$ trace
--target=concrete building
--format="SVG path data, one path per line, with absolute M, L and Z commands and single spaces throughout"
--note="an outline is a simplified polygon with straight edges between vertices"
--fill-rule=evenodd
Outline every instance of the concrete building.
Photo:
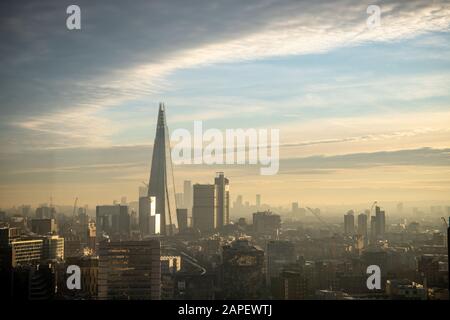
M 144 241 L 119 241 L 113 242 L 101 241 L 99 248 L 98 292 L 98 298 L 101 300 L 158 300 L 161 296 L 161 275 L 160 244 L 159 240 L 146 240 Z
M 237 240 L 229 245 L 223 247 L 222 257 L 223 263 L 222 267 L 223 291 L 223 299 L 258 299 L 263 297 L 265 285 L 264 272 L 263 274 L 264 264 L 264 251 L 257 247 L 249 244 L 248 240 Z
M 211 232 L 215 230 L 217 226 L 217 206 L 216 208 L 217 190 L 216 185 L 206 184 L 195 184 L 193 188 L 194 192 L 193 215 L 193 227 L 199 230 L 203 233 Z
M 177 215 L 179 230 L 179 232 L 183 232 L 183 231 L 187 230 L 188 226 L 188 209 L 182 208 L 178 208 L 177 211 Z
M 294 263 L 296 260 L 295 247 L 293 243 L 288 241 L 272 240 L 267 243 L 266 258 L 266 281 L 268 286 L 270 287 L 272 279 L 280 276 L 281 272 L 286 265 Z
M 55 234 L 56 234 L 57 230 L 55 219 L 32 219 L 31 224 L 31 226 L 32 232 L 40 235 Z
M 262 236 L 267 236 L 276 237 L 278 233 L 281 226 L 281 218 L 280 216 L 269 211 L 264 211 L 262 212 L 257 212 L 253 214 L 253 225 L 255 233 Z
M 103 237 L 103 235 L 107 235 L 113 239 L 128 239 L 130 232 L 130 217 L 128 213 L 128 206 L 120 205 L 100 205 L 96 207 L 96 233 L 97 241 Z
M 345 235 L 351 236 L 355 234 L 355 229 L 354 212 L 353 210 L 349 210 L 345 216 L 344 214 L 344 231 Z
M 230 223 L 229 218 L 229 180 L 225 177 L 223 172 L 218 172 L 215 179 L 214 183 L 216 187 L 217 193 L 216 201 L 217 201 L 216 205 L 217 211 L 217 223 L 216 228 L 222 228 Z

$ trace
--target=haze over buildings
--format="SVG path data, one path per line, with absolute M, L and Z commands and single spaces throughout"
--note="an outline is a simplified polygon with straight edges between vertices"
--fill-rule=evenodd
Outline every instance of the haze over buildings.
M 450 192 L 449 129 L 450 116 L 449 105 L 450 66 L 448 58 L 450 10 L 448 1 L 391 1 L 383 7 L 381 28 L 370 30 L 366 27 L 367 4 L 356 1 L 334 1 L 332 6 L 319 2 L 285 0 L 275 2 L 245 1 L 209 1 L 210 5 L 193 4 L 189 11 L 175 1 L 163 2 L 138 1 L 124 11 L 120 2 L 81 2 L 82 11 L 88 13 L 80 32 L 67 32 L 64 22 L 65 14 L 58 2 L 39 2 L 27 7 L 23 1 L 5 3 L 3 8 L 0 49 L 2 53 L 1 85 L 0 152 L 0 208 L 26 203 L 36 206 L 53 198 L 55 203 L 70 205 L 76 195 L 92 207 L 125 196 L 134 202 L 138 183 L 148 180 L 157 102 L 163 100 L 170 109 L 168 116 L 171 131 L 181 127 L 192 131 L 193 121 L 201 120 L 207 128 L 280 128 L 280 170 L 278 175 L 267 177 L 259 175 L 258 166 L 174 166 L 175 188 L 181 192 L 184 180 L 210 184 L 210 172 L 226 171 L 236 193 L 250 200 L 260 193 L 266 204 L 285 205 L 298 200 L 317 204 L 368 203 L 376 199 L 386 201 L 448 201 Z

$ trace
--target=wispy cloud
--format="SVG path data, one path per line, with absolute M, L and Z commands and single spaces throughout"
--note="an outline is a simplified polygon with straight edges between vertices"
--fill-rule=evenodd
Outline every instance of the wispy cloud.
M 366 25 L 366 6 L 361 3 L 340 2 L 311 4 L 286 2 L 284 11 L 276 8 L 283 7 L 283 2 L 274 6 L 267 4 L 259 6 L 241 4 L 243 10 L 255 9 L 256 15 L 248 14 L 245 18 L 257 21 L 259 26 L 258 30 L 247 29 L 216 38 L 212 37 L 202 43 L 192 46 L 179 47 L 162 55 L 158 54 L 156 59 L 152 58 L 152 46 L 146 46 L 141 52 L 148 52 L 148 62 L 140 56 L 140 63 L 129 66 L 124 65 L 117 68 L 110 66 L 109 70 L 80 81 L 64 81 L 67 91 L 72 87 L 77 88 L 75 92 L 83 92 L 81 99 L 75 95 L 70 95 L 60 107 L 62 112 L 45 113 L 16 120 L 17 125 L 28 130 L 53 134 L 56 141 L 62 140 L 79 145 L 95 145 L 107 143 L 117 126 L 98 115 L 103 108 L 120 107 L 129 101 L 163 92 L 168 89 L 167 76 L 182 69 L 203 67 L 214 64 L 263 59 L 274 57 L 322 53 L 339 47 L 359 45 L 363 43 L 392 41 L 416 36 L 427 32 L 448 30 L 450 19 L 450 5 L 444 1 L 437 1 L 425 3 L 421 1 L 395 2 L 382 5 L 382 27 L 368 31 Z M 258 14 L 264 9 L 273 10 L 273 19 L 267 19 L 264 24 L 260 23 Z M 149 25 L 147 32 L 157 32 L 165 35 L 164 31 L 155 26 Z M 414 94 L 420 94 L 421 90 L 416 90 Z M 126 51 L 123 58 L 127 59 Z M 189 27 L 194 27 L 191 21 Z M 271 16 L 266 12 L 265 17 Z

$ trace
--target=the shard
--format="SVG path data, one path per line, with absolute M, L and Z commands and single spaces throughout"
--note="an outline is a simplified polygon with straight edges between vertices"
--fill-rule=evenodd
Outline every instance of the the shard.
M 165 115 L 165 107 L 163 103 L 160 103 L 159 108 L 156 132 L 153 148 L 153 152 L 150 176 L 148 192 L 148 197 L 155 197 L 156 203 L 155 205 L 156 213 L 160 215 L 160 234 L 169 236 L 175 234 L 178 228 L 176 212 L 176 205 L 174 180 L 171 156 L 169 132 Z

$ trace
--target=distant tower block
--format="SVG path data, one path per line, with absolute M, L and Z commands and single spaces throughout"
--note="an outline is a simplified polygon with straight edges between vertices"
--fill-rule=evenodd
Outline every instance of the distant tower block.
M 176 209 L 175 190 L 172 163 L 171 158 L 169 133 L 166 121 L 164 104 L 160 103 L 159 108 L 156 134 L 154 142 L 151 170 L 149 184 L 148 197 L 156 197 L 156 213 L 160 215 L 160 235 L 174 235 L 178 228 L 176 213 Z

